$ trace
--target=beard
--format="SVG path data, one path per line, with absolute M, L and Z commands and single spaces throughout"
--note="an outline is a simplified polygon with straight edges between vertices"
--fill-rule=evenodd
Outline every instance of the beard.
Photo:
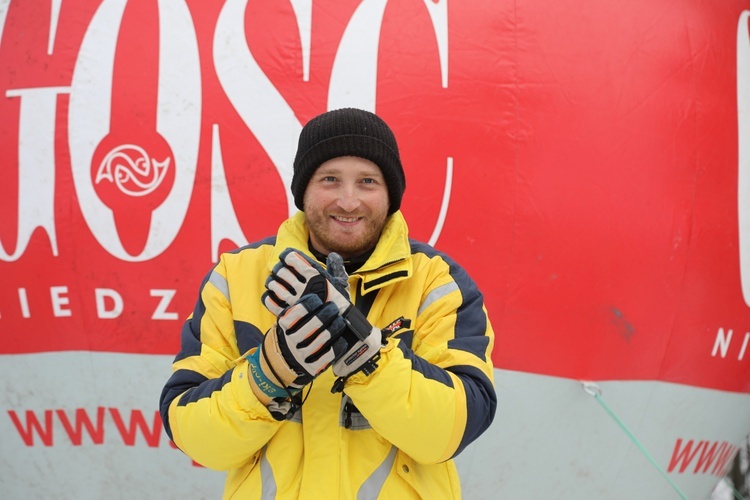
M 374 213 L 365 217 L 353 228 L 342 227 L 329 215 L 319 212 L 306 213 L 306 219 L 312 242 L 316 249 L 322 253 L 327 254 L 331 252 L 339 253 L 343 258 L 348 259 L 361 255 L 373 249 L 376 245 L 380 237 L 388 216 L 387 209 L 381 213 Z

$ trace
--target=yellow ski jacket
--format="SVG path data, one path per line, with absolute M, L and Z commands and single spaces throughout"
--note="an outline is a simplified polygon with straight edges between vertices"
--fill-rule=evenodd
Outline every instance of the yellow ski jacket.
M 445 255 L 425 244 L 409 240 L 407 225 L 399 211 L 390 216 L 373 254 L 349 280 L 352 300 L 371 303 L 366 318 L 379 329 L 402 317 L 411 321 L 411 328 L 396 332 L 383 347 L 376 371 L 368 377 L 361 372 L 349 377 L 342 393 L 330 392 L 335 379 L 330 367 L 303 390 L 304 405 L 288 420 L 277 422 L 255 397 L 248 381 L 248 363 L 242 356 L 258 346 L 276 319 L 260 302 L 266 279 L 284 249 L 291 246 L 310 255 L 304 215 L 301 211 L 283 223 L 276 236 L 223 255 L 203 281 L 195 309 L 185 323 L 181 335 L 181 350 L 175 358 L 172 375 L 161 394 L 161 413 L 168 435 L 189 457 L 208 468 L 228 471 L 223 498 L 261 499 L 460 498 L 460 483 L 452 458 L 489 427 L 496 407 L 491 356 L 494 336 L 480 292 L 465 271 Z

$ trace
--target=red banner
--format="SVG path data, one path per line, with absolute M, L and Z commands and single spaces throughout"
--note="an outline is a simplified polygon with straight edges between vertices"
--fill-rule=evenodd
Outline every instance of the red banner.
M 77 351 L 174 355 L 178 350 L 180 325 L 192 309 L 200 282 L 220 253 L 273 234 L 294 209 L 288 190 L 298 131 L 312 117 L 328 109 L 352 105 L 375 111 L 391 125 L 398 139 L 407 178 L 403 210 L 414 238 L 430 242 L 465 266 L 481 287 L 496 334 L 494 361 L 497 369 L 575 379 L 665 382 L 742 394 L 750 392 L 750 243 L 750 38 L 747 1 L 697 2 L 471 2 L 423 1 L 251 2 L 85 0 L 45 2 L 0 0 L 0 141 L 3 181 L 0 185 L 0 355 Z M 725 443 L 723 450 L 737 450 L 723 436 L 687 436 L 674 447 L 673 463 L 688 452 L 688 443 Z

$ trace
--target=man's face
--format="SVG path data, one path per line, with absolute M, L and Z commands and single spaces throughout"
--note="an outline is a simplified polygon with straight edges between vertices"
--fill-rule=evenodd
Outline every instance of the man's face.
M 346 156 L 332 159 L 321 164 L 314 173 L 305 191 L 303 202 L 305 216 L 310 232 L 311 243 L 315 249 L 324 254 L 336 252 L 346 259 L 360 255 L 374 248 L 380 236 L 388 215 L 389 204 L 388 191 L 384 176 L 378 166 L 368 160 L 357 157 Z

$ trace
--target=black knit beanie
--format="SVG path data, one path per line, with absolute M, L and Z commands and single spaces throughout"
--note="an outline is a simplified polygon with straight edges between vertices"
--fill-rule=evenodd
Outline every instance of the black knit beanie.
M 306 188 L 315 170 L 323 163 L 331 159 L 344 156 L 353 156 L 370 160 L 380 168 L 384 176 L 389 195 L 389 215 L 399 210 L 405 186 L 405 178 L 394 134 L 383 120 L 371 112 L 352 108 L 343 108 L 324 113 L 310 120 L 303 128 L 299 137 L 298 148 L 294 162 L 294 169 L 291 189 L 297 208 L 303 211 L 303 199 Z

